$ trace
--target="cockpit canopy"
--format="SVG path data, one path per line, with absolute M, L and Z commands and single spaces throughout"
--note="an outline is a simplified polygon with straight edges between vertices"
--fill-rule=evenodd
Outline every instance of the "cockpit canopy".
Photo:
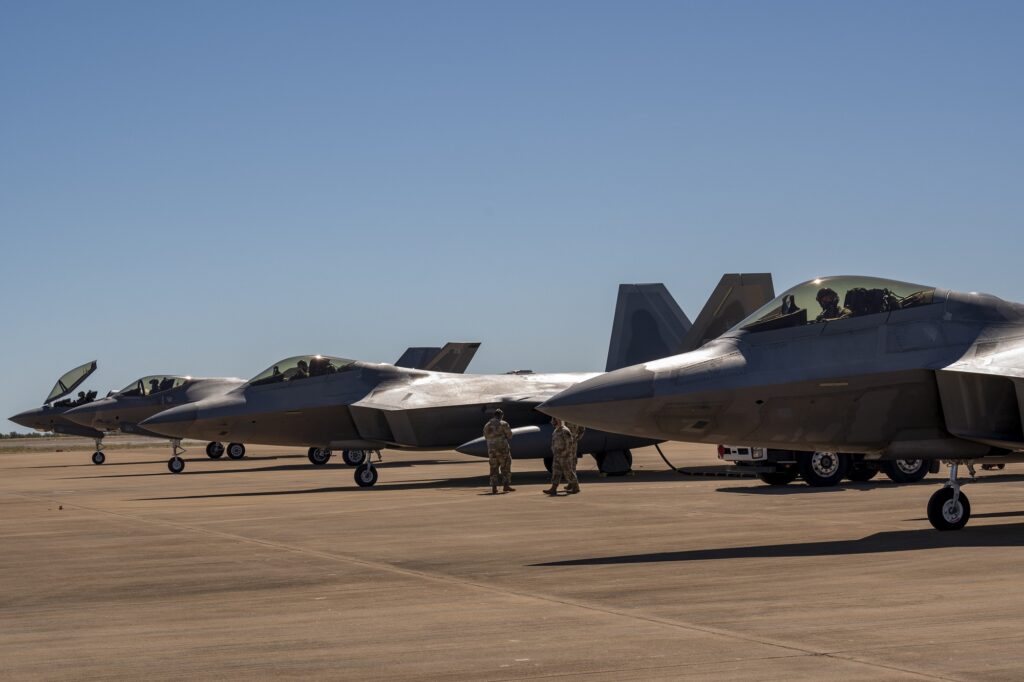
M 297 380 L 345 371 L 354 364 L 354 360 L 321 355 L 306 355 L 287 358 L 276 363 L 250 380 L 247 385 L 254 386 Z
M 60 377 L 43 403 L 48 404 L 70 393 L 88 378 L 97 369 L 97 363 L 95 360 L 84 364 L 69 371 Z
M 855 276 L 838 276 L 812 280 L 791 288 L 757 310 L 737 325 L 734 330 L 756 332 L 828 322 L 932 304 L 935 288 L 927 286 L 878 278 Z
M 168 375 L 155 375 L 141 378 L 134 381 L 127 386 L 116 393 L 115 396 L 120 397 L 137 397 L 153 395 L 179 387 L 183 385 L 191 378 L 187 377 Z

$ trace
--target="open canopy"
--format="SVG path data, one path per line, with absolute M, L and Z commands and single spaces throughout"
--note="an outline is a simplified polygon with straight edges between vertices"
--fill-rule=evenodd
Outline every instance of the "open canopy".
M 179 387 L 185 384 L 191 377 L 168 375 L 153 375 L 137 379 L 114 395 L 121 397 L 137 397 L 153 395 Z
M 757 310 L 737 325 L 734 329 L 754 332 L 820 323 L 870 315 L 929 304 L 933 302 L 934 287 L 879 278 L 856 276 L 838 276 L 811 280 L 791 288 Z
M 262 385 L 281 382 L 292 381 L 344 371 L 354 364 L 354 360 L 322 355 L 305 355 L 287 358 L 276 363 L 250 380 L 249 385 Z
M 47 397 L 43 404 L 48 404 L 70 393 L 88 378 L 97 369 L 97 363 L 95 360 L 84 364 L 69 371 L 60 377 Z

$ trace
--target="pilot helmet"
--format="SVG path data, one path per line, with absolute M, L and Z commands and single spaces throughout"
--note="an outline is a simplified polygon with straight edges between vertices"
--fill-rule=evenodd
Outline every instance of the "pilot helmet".
M 823 287 L 818 292 L 816 296 L 817 302 L 823 306 L 830 305 L 838 305 L 839 297 L 836 291 L 828 287 Z M 824 302 L 826 299 L 828 303 Z
M 504 416 L 504 412 L 501 408 L 497 408 L 494 412 L 494 416 L 500 419 Z

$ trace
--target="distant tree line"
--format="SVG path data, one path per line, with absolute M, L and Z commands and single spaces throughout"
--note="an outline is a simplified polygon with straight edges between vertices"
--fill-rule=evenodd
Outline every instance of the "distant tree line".
M 52 437 L 57 434 L 36 432 L 21 433 L 14 431 L 5 434 L 0 432 L 0 439 L 9 439 L 32 438 Z

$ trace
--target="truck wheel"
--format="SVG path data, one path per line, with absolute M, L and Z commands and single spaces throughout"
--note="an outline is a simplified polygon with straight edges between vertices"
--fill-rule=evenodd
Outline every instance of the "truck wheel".
M 840 483 L 845 476 L 849 468 L 849 456 L 841 453 L 822 451 L 801 453 L 798 459 L 798 464 L 801 476 L 808 485 L 814 487 L 831 487 Z
M 795 480 L 797 476 L 797 471 L 790 469 L 780 471 L 761 473 L 758 476 L 762 482 L 772 486 L 783 486 L 787 485 Z
M 901 459 L 899 460 L 888 460 L 883 462 L 882 466 L 887 476 L 894 482 L 900 484 L 913 483 L 922 480 L 928 474 L 929 466 L 925 459 Z
M 878 470 L 877 466 L 863 462 L 852 463 L 847 474 L 848 479 L 855 482 L 865 482 L 870 480 L 878 474 Z

